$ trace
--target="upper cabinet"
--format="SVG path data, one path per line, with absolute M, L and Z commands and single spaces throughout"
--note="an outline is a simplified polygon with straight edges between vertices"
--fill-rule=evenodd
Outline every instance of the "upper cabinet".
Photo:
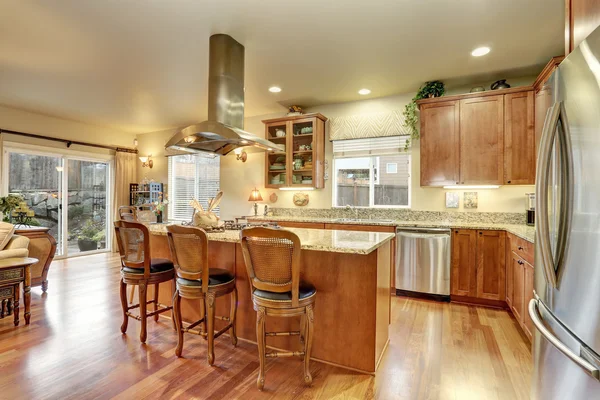
M 496 184 L 501 185 L 503 180 L 503 140 L 504 124 L 503 95 L 464 99 L 460 101 L 460 184 Z
M 567 55 L 572 51 L 593 31 L 600 25 L 600 1 L 596 0 L 565 0 L 565 54 Z
M 472 185 L 492 184 L 496 185 L 525 184 L 535 184 L 534 96 L 532 87 L 526 87 L 422 100 L 418 102 L 420 107 L 421 135 L 420 161 L 421 165 L 421 186 L 439 186 L 459 184 Z
M 460 115 L 459 101 L 446 101 L 421 106 L 421 132 L 427 132 L 427 134 L 421 134 L 420 153 L 435 154 L 435 157 L 421 158 L 421 186 L 434 186 L 453 185 L 459 183 L 459 156 L 460 152 L 459 145 L 459 130 Z
M 504 110 L 505 114 L 504 129 L 504 165 L 505 179 L 504 184 L 530 184 L 535 176 L 535 142 L 534 119 L 534 94 L 532 90 L 525 92 L 504 95 Z
M 535 148 L 536 160 L 537 158 L 537 153 L 541 139 L 543 127 L 548 109 L 553 105 L 553 95 L 551 87 L 547 83 L 553 73 L 564 58 L 564 56 L 558 56 L 552 58 L 541 72 L 533 85 L 535 92 L 535 115 L 534 119 L 535 139 Z
M 324 187 L 325 135 L 325 122 L 327 118 L 320 114 L 316 113 L 261 121 L 265 124 L 266 138 L 285 148 L 266 153 L 265 170 L 265 188 L 294 187 L 313 187 L 318 189 Z

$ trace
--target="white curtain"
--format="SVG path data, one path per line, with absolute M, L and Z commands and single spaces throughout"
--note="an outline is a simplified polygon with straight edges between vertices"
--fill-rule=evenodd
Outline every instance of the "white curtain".
M 137 182 L 137 154 L 135 153 L 117 150 L 115 157 L 115 177 L 114 200 L 114 220 L 118 220 L 118 210 L 120 206 L 129 206 L 129 184 Z M 117 252 L 118 248 L 115 237 L 113 241 L 113 251 Z

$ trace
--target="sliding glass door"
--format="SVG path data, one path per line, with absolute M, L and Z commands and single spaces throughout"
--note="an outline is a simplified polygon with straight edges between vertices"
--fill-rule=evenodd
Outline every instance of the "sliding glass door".
M 57 242 L 57 257 L 78 255 L 110 250 L 110 215 L 111 161 L 78 156 L 38 152 L 34 150 L 8 147 L 4 150 L 3 183 L 3 196 L 10 194 L 21 197 L 26 206 L 34 212 L 34 217 L 27 222 L 31 225 L 49 227 Z M 10 221 L 18 223 L 14 217 Z

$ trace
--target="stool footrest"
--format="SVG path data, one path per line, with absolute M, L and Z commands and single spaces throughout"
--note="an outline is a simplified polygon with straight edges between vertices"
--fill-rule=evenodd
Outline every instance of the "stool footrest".
M 292 331 L 290 332 L 267 332 L 266 331 L 265 336 L 296 336 L 302 334 L 298 331 Z
M 288 357 L 297 356 L 301 356 L 301 357 L 305 355 L 304 351 L 284 352 L 278 352 L 272 351 L 274 352 L 269 352 L 264 355 L 268 358 Z
M 147 318 L 154 316 L 154 315 L 163 313 L 172 310 L 172 306 L 163 306 L 163 307 L 155 311 L 147 312 L 146 317 Z M 142 319 L 140 315 L 136 315 L 128 311 L 126 313 L 128 317 L 130 317 L 139 321 L 143 320 Z

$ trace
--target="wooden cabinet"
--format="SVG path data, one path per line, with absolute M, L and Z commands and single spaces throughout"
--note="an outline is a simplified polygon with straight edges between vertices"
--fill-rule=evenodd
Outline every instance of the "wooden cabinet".
M 509 307 L 526 336 L 531 340 L 532 338 L 533 326 L 528 311 L 528 304 L 533 297 L 534 285 L 533 248 L 533 244 L 508 233 L 506 242 L 507 252 L 507 280 L 506 285 L 507 295 L 506 300 Z
M 508 94 L 504 96 L 504 109 L 505 113 L 504 130 L 504 184 L 535 184 L 535 153 L 534 108 L 534 91 Z
M 572 51 L 593 31 L 600 25 L 600 0 L 565 0 L 565 54 L 567 55 Z
M 284 151 L 278 150 L 266 153 L 265 160 L 265 188 L 295 187 L 299 188 L 312 187 L 319 189 L 324 187 L 325 139 L 325 122 L 327 118 L 317 113 L 290 117 L 264 120 L 267 139 L 279 145 L 284 146 Z
M 505 265 L 505 231 L 455 229 L 452 236 L 451 295 L 469 298 L 470 302 L 479 302 L 499 306 L 503 304 L 506 296 Z
M 558 56 L 552 58 L 547 64 L 537 78 L 533 85 L 535 93 L 534 121 L 535 141 L 535 157 L 536 161 L 543 128 L 547 112 L 553 103 L 553 94 L 551 88 L 547 83 L 555 70 L 565 57 L 563 56 Z
M 460 184 L 503 184 L 503 148 L 504 116 L 503 95 L 460 100 Z
M 500 301 L 504 301 L 506 296 L 505 291 L 506 287 L 505 274 L 505 232 L 501 231 L 479 230 L 477 236 L 477 298 Z
M 284 227 L 297 228 L 318 229 L 324 229 L 325 224 L 323 223 L 307 222 L 285 221 L 276 221 L 279 226 Z
M 475 230 L 463 229 L 457 229 L 453 231 L 452 238 L 451 282 L 451 294 L 454 295 L 469 297 L 476 297 L 477 293 L 477 268 L 476 263 L 477 233 Z
M 420 178 L 421 186 L 438 186 L 459 184 L 459 156 L 460 152 L 459 145 L 459 123 L 460 119 L 459 106 L 459 101 L 449 101 L 423 105 L 420 110 L 421 132 L 420 154 L 421 160 L 421 173 Z
M 438 186 L 462 184 L 471 185 L 533 184 L 535 180 L 535 131 L 534 96 L 533 87 L 523 87 L 506 89 L 483 93 L 477 93 L 419 100 L 418 102 L 421 112 L 421 147 L 420 151 L 421 179 L 421 186 Z

